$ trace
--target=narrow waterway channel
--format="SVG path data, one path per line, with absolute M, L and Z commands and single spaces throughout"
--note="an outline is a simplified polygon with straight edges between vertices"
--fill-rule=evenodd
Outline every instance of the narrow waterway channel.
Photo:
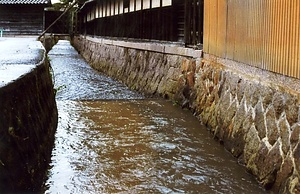
M 211 137 L 209 133 L 189 111 L 183 110 L 162 99 L 148 99 L 137 93 L 129 90 L 126 86 L 103 75 L 92 69 L 77 53 L 68 41 L 61 41 L 54 46 L 49 55 L 55 78 L 55 86 L 58 90 L 56 96 L 59 115 L 59 123 L 56 134 L 55 146 L 52 153 L 52 160 L 48 173 L 48 178 L 45 184 L 45 193 L 266 193 L 243 167 L 238 165 L 235 158 L 225 151 L 223 147 Z

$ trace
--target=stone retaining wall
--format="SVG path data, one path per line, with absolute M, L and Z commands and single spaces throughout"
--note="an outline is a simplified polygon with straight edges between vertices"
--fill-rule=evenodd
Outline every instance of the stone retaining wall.
M 59 41 L 57 40 L 70 40 L 70 39 L 69 35 L 63 34 L 47 34 L 39 38 L 39 40 L 43 45 L 46 50 L 47 53 L 51 50 L 54 45 Z
M 0 86 L 0 193 L 5 192 L 35 192 L 40 191 L 43 183 L 50 159 L 54 140 L 54 136 L 57 125 L 57 111 L 51 76 L 49 72 L 49 66 L 46 60 L 43 51 L 41 54 L 42 61 L 37 65 L 8 65 L 4 67 L 8 69 L 13 68 L 11 72 L 2 70 L 0 75 L 5 77 L 4 73 L 11 74 L 18 72 L 18 69 L 23 68 L 28 66 L 27 70 L 32 66 L 32 69 L 17 79 Z
M 240 164 L 245 165 L 248 170 L 256 176 L 259 182 L 267 188 L 276 192 L 293 193 L 300 193 L 299 175 L 300 169 L 300 146 L 299 142 L 300 122 L 300 80 L 280 76 L 244 65 L 228 61 L 205 54 L 204 58 L 196 54 L 189 55 L 185 53 L 167 53 L 163 51 L 138 48 L 132 48 L 126 42 L 115 44 L 81 36 L 74 39 L 74 45 L 87 61 L 96 69 L 126 84 L 133 89 L 147 94 L 161 96 L 172 100 L 179 105 L 190 109 L 211 131 L 216 138 L 239 160 Z

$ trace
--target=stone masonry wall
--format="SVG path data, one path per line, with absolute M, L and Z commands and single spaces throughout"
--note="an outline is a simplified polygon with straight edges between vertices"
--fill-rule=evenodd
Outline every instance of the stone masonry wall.
M 54 140 L 54 136 L 57 125 L 57 111 L 51 76 L 49 70 L 49 65 L 44 57 L 42 62 L 34 68 L 28 73 L 0 88 L 0 193 L 16 193 L 24 193 L 39 192 L 43 183 L 45 174 L 50 160 Z
M 168 54 L 99 43 L 82 37 L 75 37 L 73 44 L 87 61 L 96 69 L 126 84 L 133 89 L 147 94 L 161 96 L 172 100 L 183 107 L 188 108 L 209 128 L 214 136 L 238 159 L 240 164 L 245 165 L 248 170 L 257 177 L 258 181 L 268 189 L 282 193 L 300 193 L 299 175 L 300 169 L 300 145 L 299 141 L 300 123 L 300 89 L 284 86 L 285 79 L 291 78 L 279 78 L 282 82 L 267 82 L 273 77 L 279 76 L 264 71 L 261 76 L 246 65 L 244 71 L 228 65 L 223 61 L 207 55 L 203 58 Z M 300 86 L 299 80 L 293 80 L 296 86 Z

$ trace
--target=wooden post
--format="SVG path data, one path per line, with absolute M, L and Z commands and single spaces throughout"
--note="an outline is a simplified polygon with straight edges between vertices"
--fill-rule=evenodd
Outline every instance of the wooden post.
M 198 14 L 198 34 L 199 40 L 198 44 L 199 43 L 203 44 L 203 27 L 204 21 L 203 23 L 204 17 L 204 0 L 197 0 L 199 1 Z
M 44 36 L 47 31 L 60 19 L 62 18 L 62 16 L 66 14 L 74 5 L 78 3 L 79 2 L 75 1 L 60 15 L 50 26 L 49 24 L 49 27 L 37 38 L 39 39 L 43 36 Z
M 185 8 L 184 13 L 185 17 L 184 24 L 184 41 L 185 45 L 187 45 L 191 43 L 190 41 L 191 31 L 191 0 L 185 0 Z
M 149 8 L 150 17 L 149 28 L 150 34 L 148 38 L 151 39 L 153 39 L 153 27 L 152 29 L 153 25 L 153 23 L 154 19 L 153 21 L 152 7 L 152 0 L 148 0 L 150 1 L 150 10 Z
M 192 9 L 193 9 L 192 13 L 193 13 L 191 18 L 192 20 L 192 25 L 193 23 L 192 30 L 192 44 L 195 45 L 197 44 L 197 35 L 196 37 L 197 29 L 198 29 L 196 25 L 197 15 L 197 1 L 195 0 L 193 0 L 192 7 L 193 5 Z

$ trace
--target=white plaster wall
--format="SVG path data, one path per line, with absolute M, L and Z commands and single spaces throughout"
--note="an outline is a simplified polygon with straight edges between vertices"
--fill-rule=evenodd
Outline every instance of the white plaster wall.
M 122 14 L 123 12 L 123 0 L 121 0 L 119 4 L 119 10 L 120 10 L 119 14 Z
M 107 3 L 106 6 L 107 16 L 110 16 L 111 14 L 110 3 Z
M 119 6 L 119 1 L 117 1 L 119 0 L 115 1 L 115 15 L 118 15 L 119 14 L 118 10 Z
M 99 5 L 99 17 L 102 18 L 103 16 L 103 9 L 102 5 Z
M 141 7 L 142 3 L 141 5 L 142 0 L 136 0 L 136 11 L 141 10 L 143 8 Z
M 149 9 L 150 7 L 150 0 L 143 0 L 143 9 Z
M 150 0 L 130 0 L 129 8 L 124 8 L 124 4 L 123 0 L 113 0 L 109 2 L 104 0 L 103 4 L 99 5 L 98 5 L 87 14 L 86 19 L 88 21 L 90 21 L 96 18 L 100 18 L 105 17 L 131 12 L 137 11 L 145 9 L 150 9 Z M 156 8 L 160 7 L 160 0 L 152 0 L 152 8 Z M 172 0 L 162 0 L 162 6 L 171 6 L 172 4 Z
M 115 12 L 115 5 L 114 0 L 110 3 L 110 14 L 111 16 L 115 15 L 114 10 Z
M 155 8 L 160 7 L 160 0 L 152 0 L 152 8 Z
M 172 0 L 163 0 L 162 2 L 162 6 L 171 6 L 172 4 Z
M 129 8 L 130 6 L 129 11 L 131 12 L 135 11 L 134 8 L 134 3 L 135 5 L 134 0 L 130 0 L 130 3 Z
M 100 6 L 98 4 L 96 7 L 96 16 L 94 17 L 99 18 L 99 14 Z

